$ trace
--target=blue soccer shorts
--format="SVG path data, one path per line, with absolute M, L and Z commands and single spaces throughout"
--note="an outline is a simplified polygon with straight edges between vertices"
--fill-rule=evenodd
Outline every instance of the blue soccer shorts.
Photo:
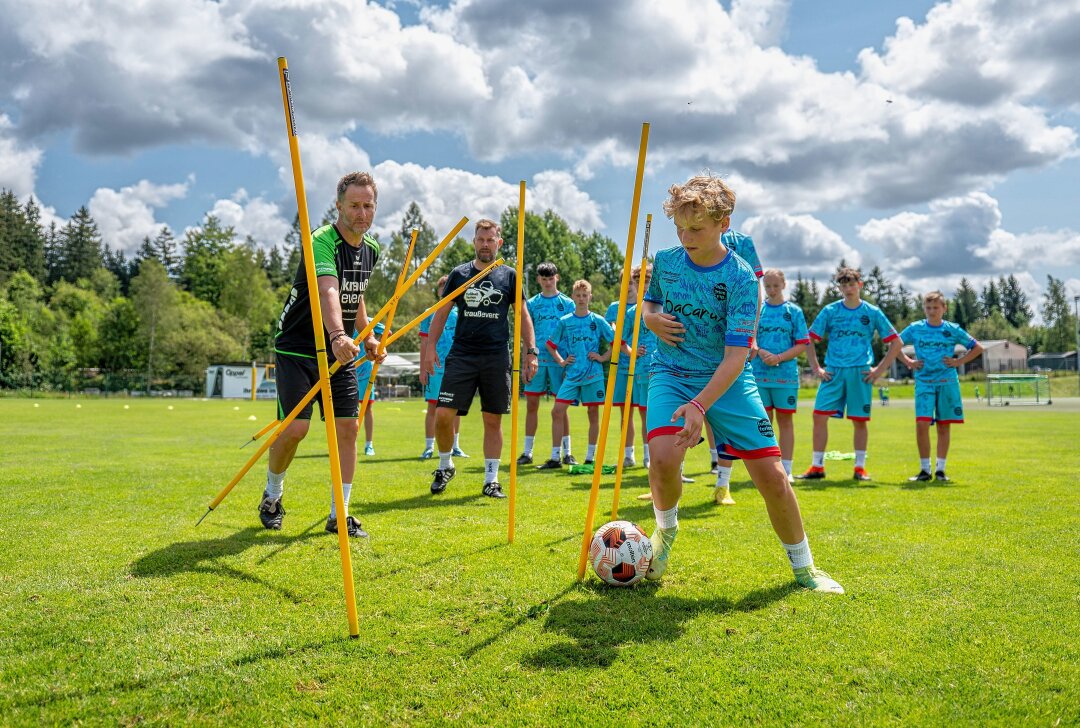
M 798 396 L 798 386 L 763 387 L 759 384 L 759 394 L 766 411 L 775 410 L 779 412 L 792 413 L 797 412 Z
M 565 371 L 563 367 L 553 364 L 539 366 L 535 375 L 525 386 L 523 390 L 526 396 L 538 397 L 547 394 L 556 395 L 562 385 Z
M 871 383 L 864 381 L 864 376 L 871 370 L 866 366 L 859 367 L 826 367 L 826 371 L 833 373 L 831 380 L 821 380 L 815 399 L 814 414 L 841 418 L 846 413 L 848 419 L 859 421 L 867 421 L 871 418 L 872 387 Z
M 964 420 L 963 406 L 958 382 L 935 384 L 921 384 L 916 381 L 915 392 L 915 407 L 916 421 L 925 421 L 949 424 L 962 424 Z
M 744 370 L 724 394 L 706 412 L 706 420 L 717 438 L 717 450 L 725 455 L 726 459 L 756 459 L 781 456 L 772 426 L 759 395 L 755 380 L 749 370 Z M 649 382 L 647 418 L 647 441 L 658 436 L 673 435 L 683 428 L 685 422 L 681 417 L 674 424 L 671 419 L 675 411 L 697 395 L 710 380 L 711 376 L 686 376 L 664 371 L 653 371 Z
M 438 403 L 440 389 L 442 384 L 444 371 L 444 365 L 439 365 L 435 370 L 433 374 L 429 375 L 428 382 L 424 390 L 424 397 L 427 402 L 434 403 Z
M 587 406 L 603 405 L 605 398 L 605 383 L 603 378 L 598 377 L 582 383 L 576 383 L 564 379 L 556 395 L 556 402 L 571 404 L 580 403 Z

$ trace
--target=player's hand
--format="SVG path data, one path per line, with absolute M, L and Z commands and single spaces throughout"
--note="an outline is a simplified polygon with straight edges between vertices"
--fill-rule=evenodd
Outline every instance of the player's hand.
M 437 360 L 437 356 L 433 357 L 423 357 L 422 355 L 420 364 L 422 377 L 433 375 L 436 367 Z
M 571 354 L 563 359 L 562 363 L 562 367 L 565 368 L 569 366 L 575 362 L 575 357 Z
M 872 383 L 882 375 L 883 371 L 881 367 L 874 367 L 867 372 L 863 377 L 865 382 Z
M 363 343 L 366 356 L 376 362 L 381 362 L 385 359 L 387 355 L 384 350 L 380 355 L 379 350 L 380 341 L 373 335 L 369 335 L 364 341 Z
M 812 372 L 813 376 L 814 376 L 825 381 L 831 381 L 834 373 L 820 367 L 813 368 Z
M 671 422 L 675 422 L 680 418 L 684 418 L 684 427 L 675 434 L 675 446 L 684 449 L 696 446 L 701 441 L 701 432 L 704 422 L 704 417 L 696 406 L 688 402 L 676 410 L 671 418 Z
M 424 370 L 423 364 L 421 364 L 421 369 L 419 375 L 419 379 L 422 386 L 426 387 L 428 383 L 429 377 L 428 372 Z
M 355 359 L 360 352 L 359 347 L 355 344 L 351 338 L 346 335 L 342 335 L 337 337 L 331 344 L 331 348 L 335 358 L 342 366 L 347 365 Z
M 536 355 L 526 354 L 521 373 L 523 381 L 527 384 L 535 375 L 538 369 L 538 358 Z
M 944 357 L 943 361 L 945 365 L 951 368 L 958 368 L 961 364 L 961 359 L 953 357 Z
M 594 352 L 590 351 L 587 355 L 587 358 L 592 361 L 602 361 L 602 356 L 598 352 Z
M 921 369 L 925 366 L 924 360 L 918 359 L 910 360 L 910 364 L 907 364 L 908 368 L 914 371 Z
M 644 356 L 648 353 L 644 345 L 639 345 L 637 351 L 637 356 L 640 357 Z
M 646 314 L 643 319 L 647 327 L 656 334 L 659 339 L 669 345 L 675 346 L 684 340 L 685 327 L 674 315 L 661 312 Z

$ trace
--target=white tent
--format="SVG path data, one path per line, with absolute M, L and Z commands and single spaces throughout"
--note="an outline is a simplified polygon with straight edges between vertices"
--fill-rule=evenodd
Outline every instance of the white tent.
M 381 364 L 378 373 L 378 378 L 394 378 L 411 375 L 418 375 L 420 371 L 419 365 L 408 360 L 396 354 L 388 354 L 386 359 Z

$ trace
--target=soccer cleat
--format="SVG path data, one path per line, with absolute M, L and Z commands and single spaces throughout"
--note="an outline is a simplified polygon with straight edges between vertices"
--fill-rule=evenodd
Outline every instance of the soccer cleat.
M 359 521 L 352 516 L 347 516 L 346 521 L 347 532 L 349 537 L 358 538 L 367 538 L 369 535 L 362 527 Z M 328 517 L 325 528 L 328 533 L 337 533 L 338 522 L 336 517 Z
M 718 474 L 719 470 L 719 466 L 717 461 L 713 461 L 709 472 L 712 474 Z
M 420 457 L 421 460 L 425 460 L 430 459 L 434 457 L 434 451 L 430 448 L 426 448 L 422 453 Z
M 624 457 L 623 462 L 623 467 L 626 468 L 634 467 L 636 464 L 635 458 L 631 456 L 627 457 Z
M 453 467 L 442 469 L 438 469 L 432 472 L 434 477 L 430 487 L 431 494 L 442 493 L 446 488 L 448 483 L 452 480 L 456 473 L 456 469 Z
M 857 481 L 870 481 L 871 477 L 863 467 L 858 467 L 858 466 L 854 468 L 852 478 Z
M 814 566 L 809 566 L 794 569 L 795 580 L 799 586 L 817 592 L 835 594 L 845 594 L 843 587 L 824 571 Z
M 787 481 L 789 485 L 791 485 L 795 483 L 795 478 L 791 473 L 787 473 L 786 476 Z
M 372 444 L 365 445 L 364 456 L 375 456 L 375 450 Z
M 535 468 L 541 470 L 552 470 L 561 469 L 562 465 L 558 459 L 550 459 Z
M 682 483 L 686 484 L 695 482 L 695 479 L 687 477 L 687 476 L 680 474 L 681 480 Z
M 516 462 L 519 465 L 525 465 L 533 463 L 533 458 L 532 454 L 528 453 L 522 453 L 518 458 Z
M 264 490 L 263 496 L 258 509 L 260 519 L 264 528 L 271 530 L 281 530 L 283 519 L 285 512 L 280 497 L 272 501 Z
M 484 484 L 482 491 L 482 495 L 493 498 L 506 498 L 507 496 L 501 491 L 501 485 L 496 481 L 495 481 Z
M 562 464 L 567 466 L 572 465 L 577 465 L 578 463 L 575 458 L 572 454 L 568 454 L 563 456 L 562 460 Z
M 812 466 L 803 473 L 795 476 L 795 479 L 800 480 L 807 480 L 824 479 L 826 476 L 824 467 Z
M 730 488 L 727 486 L 718 486 L 714 488 L 714 502 L 719 505 L 735 505 L 735 502 L 730 494 Z
M 924 482 L 931 481 L 932 477 L 928 471 L 921 470 L 917 475 L 908 478 L 908 482 Z
M 583 464 L 586 465 L 592 465 L 594 464 L 594 460 L 592 459 L 586 459 Z
M 935 472 L 935 476 L 934 477 L 936 481 L 941 482 L 950 482 L 950 480 L 947 476 L 944 471 L 940 470 Z
M 451 455 L 454 457 L 469 458 L 469 456 L 457 446 L 454 446 L 452 450 Z
M 657 528 L 650 538 L 653 548 L 653 555 L 645 578 L 649 580 L 659 580 L 667 570 L 670 551 L 678 532 L 678 526 L 666 529 Z
M 645 469 L 649 469 L 651 464 L 651 459 L 647 457 L 645 459 L 644 457 L 642 464 Z

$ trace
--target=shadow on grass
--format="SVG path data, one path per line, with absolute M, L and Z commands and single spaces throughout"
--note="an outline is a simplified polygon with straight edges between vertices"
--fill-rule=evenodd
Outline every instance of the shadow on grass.
M 541 669 L 607 668 L 615 662 L 623 645 L 630 643 L 655 642 L 673 642 L 682 635 L 688 622 L 703 614 L 721 614 L 756 611 L 782 599 L 798 589 L 793 582 L 750 592 L 735 602 L 725 598 L 713 599 L 695 599 L 661 596 L 656 585 L 646 583 L 634 589 L 618 589 L 592 581 L 582 587 L 582 591 L 592 592 L 595 598 L 557 603 L 548 610 L 543 630 L 569 636 L 573 641 L 547 647 L 527 657 L 524 661 L 525 666 Z
M 412 497 L 382 502 L 357 502 L 354 495 L 350 508 L 351 514 L 361 518 L 374 514 L 392 511 L 451 506 L 467 504 L 480 500 L 492 500 L 485 497 L 481 491 L 481 487 L 477 487 L 474 494 L 455 497 L 447 497 L 443 494 L 437 495 L 426 493 Z
M 419 573 L 442 562 L 452 559 L 466 561 L 483 553 L 509 547 L 506 542 L 500 542 L 468 552 L 449 554 L 419 563 L 412 563 L 381 572 L 377 567 L 371 569 L 370 578 L 383 578 L 404 573 Z
M 280 546 L 275 554 L 300 541 L 324 536 L 321 530 L 314 530 L 324 522 L 321 518 L 299 534 L 287 535 L 277 532 L 269 532 L 260 527 L 251 527 L 234 533 L 228 537 L 175 543 L 153 552 L 135 561 L 131 569 L 132 576 L 139 578 L 166 578 L 182 573 L 202 573 L 222 576 L 258 585 L 275 592 L 295 603 L 300 603 L 302 598 L 290 590 L 271 583 L 257 576 L 223 563 L 219 559 L 235 556 L 254 546 L 273 544 Z

